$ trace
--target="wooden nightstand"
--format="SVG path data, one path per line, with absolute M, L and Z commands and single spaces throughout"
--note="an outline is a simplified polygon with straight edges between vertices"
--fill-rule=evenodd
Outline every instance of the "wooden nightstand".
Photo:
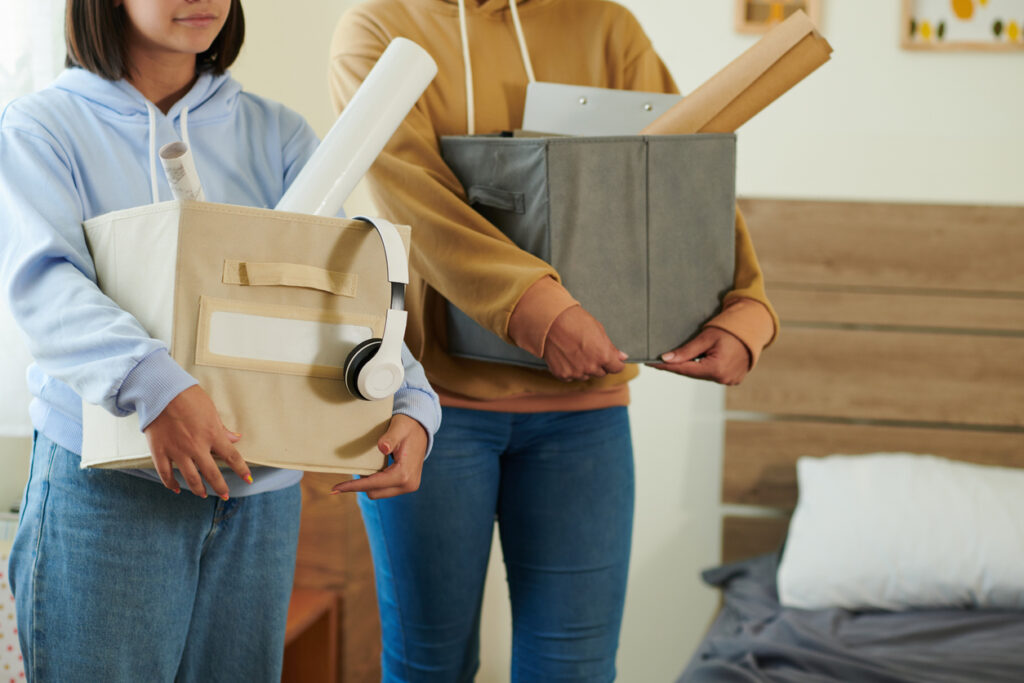
M 335 591 L 297 588 L 292 593 L 286 628 L 284 660 L 282 678 L 282 683 L 337 683 L 337 649 L 338 597 Z

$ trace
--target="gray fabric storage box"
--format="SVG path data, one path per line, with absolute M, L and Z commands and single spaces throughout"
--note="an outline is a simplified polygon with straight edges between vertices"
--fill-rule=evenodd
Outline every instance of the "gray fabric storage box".
M 610 339 L 635 362 L 650 362 L 689 339 L 718 311 L 722 297 L 733 286 L 735 211 L 735 134 L 701 134 L 672 136 L 575 137 L 447 136 L 441 139 L 442 156 L 463 185 L 472 206 L 520 247 L 553 265 L 569 292 L 604 325 Z M 447 327 L 449 352 L 456 356 L 544 368 L 544 361 L 508 344 L 449 303 Z

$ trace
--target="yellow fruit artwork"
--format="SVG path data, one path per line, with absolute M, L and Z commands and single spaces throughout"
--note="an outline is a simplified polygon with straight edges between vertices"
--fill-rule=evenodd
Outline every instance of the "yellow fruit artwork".
M 902 0 L 903 26 L 901 44 L 905 49 L 942 50 L 1024 51 L 1024 0 Z
M 954 13 L 959 19 L 968 20 L 973 16 L 974 10 L 974 4 L 973 0 L 952 0 L 952 8 Z

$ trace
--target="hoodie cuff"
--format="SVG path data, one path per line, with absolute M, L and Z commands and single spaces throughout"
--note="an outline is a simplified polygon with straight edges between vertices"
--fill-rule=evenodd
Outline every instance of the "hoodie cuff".
M 166 349 L 159 349 L 144 357 L 127 375 L 121 386 L 116 399 L 117 408 L 127 414 L 134 412 L 138 414 L 140 430 L 145 430 L 176 396 L 191 386 L 198 384 L 197 380 L 190 375 L 173 360 Z
M 775 333 L 775 324 L 767 307 L 759 301 L 745 297 L 732 300 L 721 312 L 705 324 L 705 327 L 715 327 L 726 331 L 737 337 L 746 347 L 750 354 L 750 369 L 755 366 L 762 350 L 772 339 Z
M 392 414 L 403 414 L 417 421 L 424 429 L 428 438 L 425 456 L 429 456 L 433 446 L 435 434 L 440 427 L 441 417 L 441 410 L 436 396 L 413 387 L 405 387 L 394 395 Z
M 579 304 L 562 285 L 550 276 L 545 276 L 529 287 L 518 301 L 509 319 L 508 330 L 509 337 L 520 347 L 539 358 L 543 358 L 544 347 L 549 330 L 555 319 L 564 311 Z

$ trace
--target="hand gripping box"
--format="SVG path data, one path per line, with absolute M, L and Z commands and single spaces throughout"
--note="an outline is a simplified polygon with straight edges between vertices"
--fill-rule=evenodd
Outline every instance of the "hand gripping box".
M 732 288 L 734 267 L 736 135 L 732 134 L 603 137 L 540 137 L 454 136 L 441 138 L 442 156 L 464 187 L 469 202 L 518 246 L 554 266 L 568 291 L 604 325 L 610 339 L 635 362 L 653 361 L 694 336 L 719 309 L 723 295 Z M 448 305 L 448 352 L 458 356 L 544 368 L 545 362 L 499 338 L 452 305 Z
M 387 460 L 375 446 L 391 418 L 392 400 L 366 401 L 353 398 L 345 387 L 343 368 L 348 352 L 362 340 L 381 336 L 391 298 L 383 245 L 373 226 L 367 222 L 200 202 L 173 201 L 109 213 L 83 224 L 101 289 L 142 324 L 151 336 L 168 343 L 172 358 L 196 378 L 215 403 L 224 424 L 244 436 L 237 447 L 249 463 L 295 469 L 364 474 L 380 470 Z M 83 467 L 152 467 L 148 444 L 135 415 L 119 418 L 100 407 L 83 403 Z M 397 225 L 407 254 L 410 228 Z

